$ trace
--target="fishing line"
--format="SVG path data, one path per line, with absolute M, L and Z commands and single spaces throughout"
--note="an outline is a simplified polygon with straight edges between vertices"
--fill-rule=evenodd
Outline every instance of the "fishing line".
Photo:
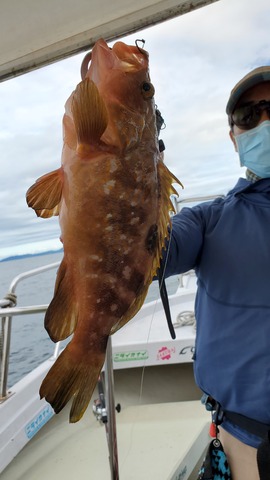
M 121 460 L 121 465 L 123 466 L 125 462 L 126 462 L 133 443 L 134 429 L 138 419 L 139 411 L 137 411 L 134 419 L 131 426 L 130 436 L 129 447 L 126 454 L 122 462 Z M 142 400 L 144 381 L 146 366 L 146 359 L 144 359 L 142 367 L 141 379 L 140 380 L 139 395 L 138 402 L 135 406 L 141 406 L 142 404 Z M 152 315 L 151 316 L 150 323 L 147 334 L 145 343 L 146 347 L 149 343 L 150 334 L 154 317 L 155 315 L 158 301 L 157 297 L 154 302 Z

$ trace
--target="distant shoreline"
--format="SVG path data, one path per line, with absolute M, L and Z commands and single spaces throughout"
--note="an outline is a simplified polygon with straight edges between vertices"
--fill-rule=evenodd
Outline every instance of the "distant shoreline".
M 52 254 L 58 254 L 63 252 L 63 249 L 58 249 L 60 250 L 50 250 L 45 252 L 30 254 L 15 255 L 11 256 L 5 258 L 0 260 L 0 263 L 3 262 L 15 260 L 25 259 L 26 258 L 40 256 Z

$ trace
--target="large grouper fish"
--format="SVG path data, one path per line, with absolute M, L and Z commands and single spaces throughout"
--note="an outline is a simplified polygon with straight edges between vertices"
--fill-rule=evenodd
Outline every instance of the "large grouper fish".
M 163 155 L 159 150 L 154 89 L 149 76 L 149 55 L 144 49 L 117 41 L 111 49 L 102 38 L 95 45 L 82 80 L 66 102 L 63 120 L 63 134 L 64 140 L 61 167 L 39 178 L 27 193 L 27 202 L 39 217 L 47 218 L 58 214 L 64 253 L 57 275 L 54 294 L 45 316 L 45 327 L 54 343 L 73 335 L 71 341 L 59 356 L 43 381 L 40 390 L 40 396 L 48 401 L 57 414 L 72 399 L 70 422 L 77 422 L 83 415 L 90 400 L 104 362 L 108 337 L 128 322 L 141 308 L 152 280 L 158 269 L 170 222 L 169 212 L 172 208 L 170 196 L 175 190 L 171 183 L 179 182 L 163 163 Z

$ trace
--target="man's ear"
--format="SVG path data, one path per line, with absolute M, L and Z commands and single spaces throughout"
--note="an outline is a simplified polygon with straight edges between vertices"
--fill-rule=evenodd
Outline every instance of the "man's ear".
M 230 138 L 234 145 L 234 148 L 237 153 L 238 151 L 237 144 L 235 139 L 235 135 L 234 135 L 232 130 L 230 130 L 229 133 Z

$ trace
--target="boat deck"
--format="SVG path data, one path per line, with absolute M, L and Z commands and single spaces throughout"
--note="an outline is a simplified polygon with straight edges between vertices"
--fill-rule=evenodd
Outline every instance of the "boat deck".
M 200 460 L 208 441 L 209 416 L 198 401 L 132 406 L 123 409 L 117 416 L 117 434 L 120 478 L 125 480 L 152 479 L 159 480 L 197 478 L 190 475 L 194 469 L 194 458 Z M 57 480 L 62 477 L 66 480 L 111 479 L 105 428 L 98 423 L 89 408 L 81 421 L 74 425 L 68 424 L 68 408 L 58 415 L 53 417 L 50 421 L 21 452 L 1 475 L 1 480 Z

